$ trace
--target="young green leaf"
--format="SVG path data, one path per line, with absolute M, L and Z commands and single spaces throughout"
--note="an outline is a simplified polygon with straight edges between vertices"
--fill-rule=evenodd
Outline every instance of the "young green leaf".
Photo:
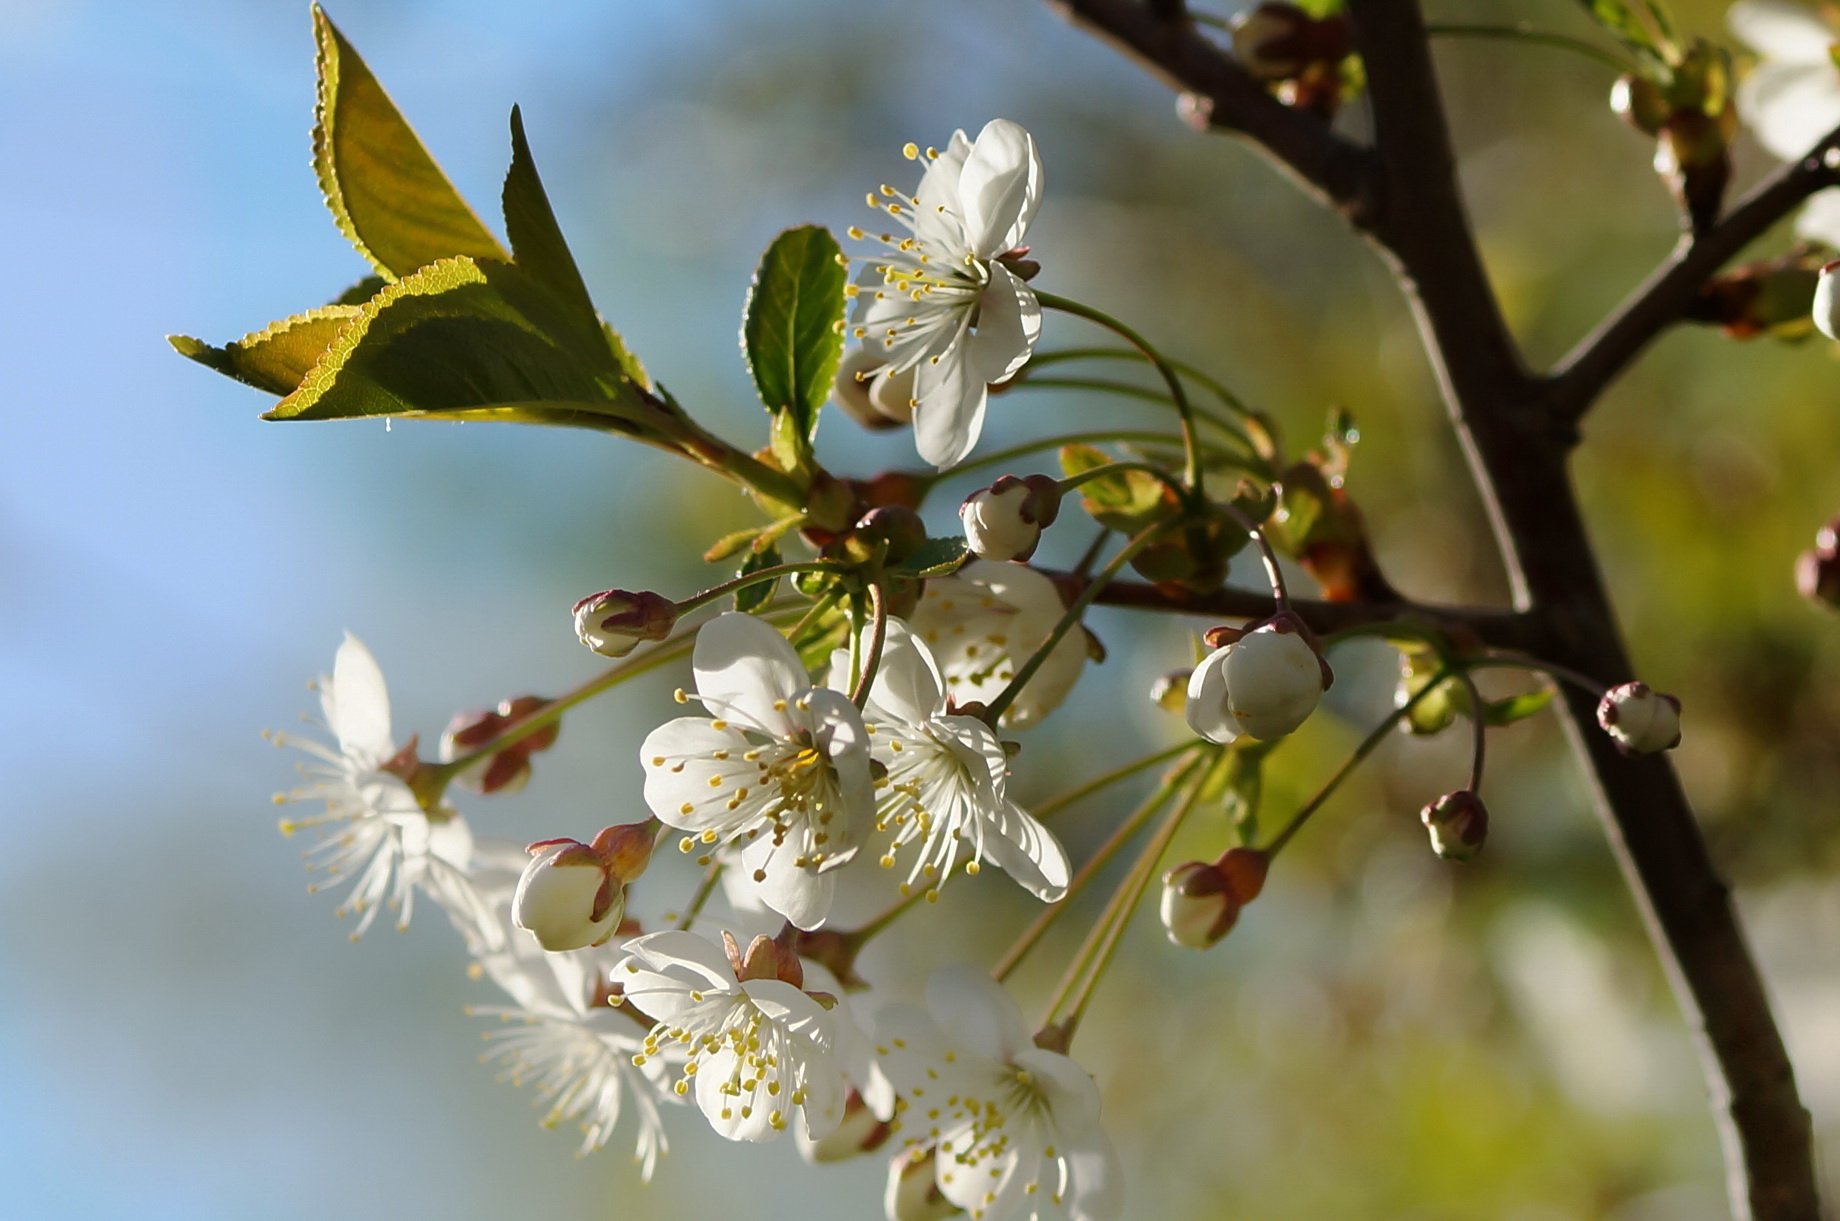
M 220 348 L 186 335 L 171 335 L 167 339 L 180 354 L 256 388 L 281 396 L 292 394 L 341 331 L 361 312 L 357 306 L 333 305 L 286 318 Z
M 949 575 L 964 565 L 972 557 L 963 536 L 930 538 L 898 564 L 889 566 L 892 571 L 924 579 Z
M 821 406 L 827 399 L 841 357 L 843 341 L 840 325 L 844 310 L 847 274 L 837 242 L 825 228 L 805 225 L 782 232 L 766 250 L 749 290 L 742 328 L 743 354 L 763 404 L 773 413 L 790 413 L 796 434 L 808 445 L 816 430 Z
M 502 205 L 514 262 L 560 300 L 571 323 L 579 327 L 592 343 L 602 339 L 601 325 L 585 284 L 558 225 L 532 158 L 519 108 L 513 106 L 510 119 L 512 158 L 502 190 Z
M 1165 483 L 1146 471 L 1132 470 L 1106 474 L 1080 484 L 1077 490 L 1089 515 L 1100 524 L 1125 533 L 1135 533 L 1174 508 L 1173 501 Z M 1064 474 L 1069 478 L 1113 463 L 1114 459 L 1095 447 L 1077 443 L 1062 447 L 1059 456 Z
M 1484 722 L 1491 726 L 1503 726 L 1536 714 L 1552 702 L 1556 693 L 1553 688 L 1547 687 L 1535 691 L 1523 693 L 1500 700 L 1486 702 L 1483 711 Z
M 439 259 L 460 255 L 505 260 L 508 255 L 450 183 L 366 65 L 317 4 L 312 8 L 318 49 L 318 116 L 314 134 L 314 165 L 324 197 L 342 232 L 385 279 L 395 280 Z
M 484 418 L 558 424 L 578 424 L 634 433 L 645 439 L 657 416 L 625 383 L 617 387 L 546 333 L 521 305 L 535 292 L 517 267 L 454 258 L 437 262 L 385 288 L 350 319 L 298 386 L 264 418 L 318 419 L 389 415 L 414 415 L 439 418 Z
M 778 578 L 737 589 L 734 595 L 735 610 L 748 612 L 766 604 L 771 598 L 778 586 Z M 782 558 L 777 546 L 770 544 L 763 548 L 750 549 L 736 575 L 743 576 L 783 563 Z

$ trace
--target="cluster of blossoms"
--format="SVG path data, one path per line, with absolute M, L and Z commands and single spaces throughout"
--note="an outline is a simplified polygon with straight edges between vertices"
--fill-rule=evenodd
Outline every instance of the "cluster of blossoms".
M 771 466 L 700 437 L 698 460 L 746 473 L 756 498 L 796 510 L 751 536 L 753 554 L 736 578 L 680 602 L 651 591 L 603 590 L 574 605 L 575 632 L 595 654 L 633 660 L 562 698 L 523 696 L 453 719 L 432 762 L 394 739 L 383 676 L 365 646 L 348 636 L 319 690 L 332 745 L 287 738 L 310 756 L 305 782 L 281 799 L 320 807 L 281 825 L 320 833 L 306 857 L 318 885 L 343 883 L 356 937 L 387 907 L 406 928 L 419 893 L 446 912 L 504 1003 L 473 1010 L 496 1020 L 485 1059 L 535 1090 L 548 1124 L 578 1124 L 584 1153 L 607 1145 L 625 1114 L 646 1177 L 666 1149 L 666 1113 L 692 1105 L 721 1138 L 762 1143 L 790 1130 L 811 1161 L 888 1149 L 887 1216 L 1103 1220 L 1122 1216 L 1122 1185 L 1094 1079 L 1067 1054 L 1082 1012 L 1177 826 L 1218 776 L 1230 778 L 1310 720 L 1333 677 L 1321 641 L 1291 607 L 1264 523 L 1278 522 L 1277 497 L 1320 489 L 1316 531 L 1290 540 L 1306 570 L 1359 571 L 1365 552 L 1357 515 L 1317 457 L 1283 468 L 1272 444 L 1237 463 L 1268 476 L 1223 502 L 1207 487 L 1196 415 L 1172 366 L 1125 326 L 1104 320 L 1163 376 L 1183 425 L 1181 460 L 1063 462 L 1067 476 L 1003 476 L 961 502 L 958 538 L 927 540 L 911 490 L 930 475 L 859 484 L 803 468 L 808 450 Z M 1040 338 L 1043 307 L 1101 316 L 1029 287 L 1040 268 L 1022 242 L 1042 200 L 1042 164 L 1031 135 L 998 119 L 937 149 L 905 148 L 926 167 L 912 194 L 884 185 L 869 202 L 896 224 L 835 303 L 861 346 L 838 360 L 834 402 L 871 427 L 912 426 L 918 455 L 943 471 L 964 462 L 978 444 L 992 387 L 1020 380 Z M 1056 834 L 1016 798 L 1014 741 L 1061 706 L 1098 650 L 1082 621 L 1087 606 L 1126 563 L 1181 596 L 1220 587 L 1235 552 L 1256 543 L 1272 588 L 1270 616 L 1204 632 L 1206 655 L 1169 687 L 1193 737 L 1084 786 L 1086 793 L 1169 759 L 1164 789 L 1121 829 L 1129 832 L 1173 799 L 1168 835 L 1154 838 L 1074 960 L 1079 967 L 1033 1032 L 999 982 L 1105 859 L 1076 871 Z M 526 845 L 476 836 L 446 797 L 450 781 L 484 796 L 521 789 L 574 704 L 688 650 L 693 681 L 675 700 L 696 709 L 653 728 L 637 751 L 644 819 Z M 988 866 L 1049 907 L 994 971 L 949 964 L 924 981 L 924 1005 L 885 1000 L 855 973 L 856 951 L 911 908 Z M 1159 909 L 1171 942 L 1195 949 L 1218 943 L 1263 889 L 1272 860 L 1322 798 L 1259 847 L 1246 834 L 1214 860 L 1184 862 L 1164 874 Z M 1267 5 L 1240 27 L 1272 86 L 1338 97 L 1347 33 L 1336 21 L 1298 23 Z M 1481 730 L 1484 715 L 1466 667 L 1503 661 L 1441 647 L 1424 673 L 1409 663 L 1391 725 L 1434 731 L 1463 713 Z M 1091 518 L 1130 540 L 1102 570 L 1052 574 L 1029 563 L 1077 489 Z M 1668 749 L 1679 740 L 1678 703 L 1635 682 L 1603 695 L 1601 726 L 1628 753 Z M 1422 817 L 1440 856 L 1474 856 L 1487 830 L 1473 782 L 1426 805 Z M 638 883 L 670 849 L 702 871 L 694 896 L 672 915 L 631 902 Z M 647 390 L 641 404 L 673 424 L 650 440 L 675 445 L 690 428 L 680 406 Z M 879 901 L 882 915 L 838 929 L 845 895 Z M 782 564 L 774 547 L 787 535 L 804 539 L 815 558 Z M 769 590 L 788 577 L 800 597 L 773 601 Z M 1450 715 L 1410 720 L 1436 696 Z M 737 610 L 694 614 L 730 592 Z

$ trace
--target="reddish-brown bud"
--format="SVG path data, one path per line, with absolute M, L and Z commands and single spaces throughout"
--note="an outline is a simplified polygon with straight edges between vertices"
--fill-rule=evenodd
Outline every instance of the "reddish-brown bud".
M 578 637 L 585 646 L 602 655 L 615 658 L 627 655 L 641 642 L 664 640 L 675 626 L 677 611 L 674 601 L 654 592 L 608 589 L 579 600 L 572 609 Z
M 1213 863 L 1192 860 L 1169 871 L 1164 877 L 1160 913 L 1169 941 L 1188 948 L 1205 949 L 1219 942 L 1236 923 L 1240 910 L 1259 896 L 1269 869 L 1269 857 L 1259 850 L 1235 847 Z
M 1473 859 L 1481 850 L 1486 840 L 1488 825 L 1487 810 L 1479 797 L 1471 790 L 1463 789 L 1447 793 L 1422 808 L 1421 821 L 1427 829 L 1434 852 L 1443 859 L 1461 861 Z

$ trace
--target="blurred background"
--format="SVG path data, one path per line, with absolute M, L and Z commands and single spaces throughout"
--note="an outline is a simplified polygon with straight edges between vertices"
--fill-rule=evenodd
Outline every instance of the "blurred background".
M 668 1114 L 673 1151 L 648 1187 L 629 1163 L 629 1128 L 589 1159 L 485 1066 L 460 942 L 434 914 L 350 945 L 327 896 L 311 897 L 267 799 L 294 774 L 257 731 L 294 726 L 345 628 L 365 638 L 392 681 L 398 735 L 435 736 L 454 710 L 575 685 L 599 665 L 571 637 L 569 603 L 608 584 L 686 592 L 713 579 L 694 556 L 747 510 L 716 481 L 597 436 L 491 426 L 261 423 L 264 397 L 178 358 L 161 337 L 176 330 L 221 342 L 335 295 L 367 270 L 332 227 L 308 168 L 314 56 L 305 0 L 194 0 L 166 5 L 0 0 L 0 219 L 11 238 L 0 414 L 0 760 L 0 1211 L 19 1218 L 660 1217 L 860 1218 L 879 1214 L 880 1162 L 807 1169 L 789 1144 L 730 1148 L 686 1110 Z M 464 193 L 492 218 L 513 102 L 601 310 L 657 376 L 721 433 L 756 446 L 765 434 L 734 343 L 747 278 L 767 241 L 788 224 L 859 222 L 862 191 L 912 173 L 897 152 L 1006 115 L 1036 133 L 1049 194 L 1031 237 L 1049 287 L 1115 312 L 1273 412 L 1300 449 L 1343 404 L 1362 430 L 1350 480 L 1394 581 L 1431 600 L 1498 600 L 1503 581 L 1399 298 L 1372 256 L 1234 141 L 1189 133 L 1164 89 L 1027 0 L 911 4 L 346 0 L 330 9 Z M 1464 733 L 1393 743 L 1302 836 L 1228 941 L 1204 956 L 1168 948 L 1152 915 L 1136 923 L 1074 1049 L 1100 1081 L 1136 1218 L 1697 1218 L 1721 1215 L 1721 1170 L 1695 1059 L 1549 716 L 1491 737 L 1489 852 L 1460 869 L 1429 855 L 1415 810 L 1466 773 Z M 1578 473 L 1642 672 L 1688 707 L 1680 765 L 1746 917 L 1822 1140 L 1830 1196 L 1840 1188 L 1840 834 L 1840 626 L 1796 599 L 1792 559 L 1840 504 L 1834 352 L 1678 330 L 1657 345 L 1590 418 Z M 1535 364 L 1553 360 L 1668 249 L 1675 225 L 1645 142 L 1610 116 L 1604 67 L 1551 49 L 1474 42 L 1440 49 L 1474 214 L 1509 314 Z M 524 795 L 465 807 L 477 829 L 523 841 L 639 816 L 637 740 L 669 712 L 670 674 L 575 714 Z M 1091 621 L 1112 652 L 1021 757 L 1027 792 L 1178 739 L 1144 694 L 1201 624 L 1099 614 Z M 1346 651 L 1332 716 L 1316 718 L 1272 767 L 1267 817 L 1295 808 L 1390 702 L 1390 658 Z M 864 968 L 883 987 L 912 989 L 900 966 L 998 951 L 1031 902 L 988 873 Z M 996 400 L 985 446 L 1122 418 L 1130 406 L 1040 394 Z M 906 435 L 867 437 L 836 415 L 820 434 L 821 457 L 854 474 L 916 462 Z M 1590 37 L 1571 4 L 1430 5 L 1444 17 L 1521 18 Z M 1121 790 L 1064 818 L 1070 848 L 1089 849 L 1135 795 Z M 1071 947 L 1077 911 L 1016 984 L 1032 1013 Z M 1722 4 L 1679 3 L 1683 25 L 1720 37 Z M 1197 818 L 1177 853 L 1217 853 L 1225 828 Z M 1077 322 L 1049 319 L 1050 346 L 1089 341 Z M 1746 142 L 1739 179 L 1765 167 Z

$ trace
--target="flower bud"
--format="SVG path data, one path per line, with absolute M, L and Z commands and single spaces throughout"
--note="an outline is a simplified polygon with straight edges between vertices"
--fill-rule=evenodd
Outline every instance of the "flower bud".
M 1302 9 L 1285 3 L 1264 3 L 1238 14 L 1232 20 L 1231 29 L 1234 58 L 1255 78 L 1267 81 L 1285 80 L 1300 73 L 1310 59 L 1308 44 L 1314 22 Z
M 853 419 L 866 428 L 877 431 L 898 428 L 912 422 L 915 371 L 911 369 L 899 374 L 885 374 L 885 362 L 873 351 L 861 347 L 851 349 L 841 360 L 833 387 L 833 398 Z
M 957 1206 L 943 1196 L 937 1185 L 936 1150 L 931 1146 L 915 1146 L 896 1156 L 891 1162 L 884 1198 L 885 1217 L 890 1221 L 942 1221 L 959 1213 Z
M 857 543 L 867 548 L 870 557 L 881 544 L 886 544 L 885 560 L 896 564 L 919 551 L 927 542 L 926 526 L 923 518 L 912 509 L 897 505 L 883 505 L 869 510 L 855 523 L 852 532 Z
M 1628 125 L 1647 135 L 1656 135 L 1673 111 L 1659 86 L 1647 78 L 1633 73 L 1625 73 L 1614 82 L 1610 97 L 1610 106 L 1614 113 Z
M 611 589 L 582 598 L 572 607 L 578 637 L 585 646 L 602 655 L 615 658 L 627 656 L 640 642 L 664 640 L 674 627 L 677 616 L 676 606 L 671 600 L 652 592 Z
M 639 876 L 649 862 L 654 836 L 648 823 L 604 828 L 589 845 L 568 839 L 542 841 L 528 846 L 533 857 L 520 877 L 512 902 L 513 923 L 530 932 L 545 950 L 557 952 L 603 944 L 617 932 L 624 914 L 624 885 Z
M 1471 790 L 1463 789 L 1447 793 L 1422 808 L 1421 820 L 1427 829 L 1433 850 L 1440 858 L 1456 861 L 1472 860 L 1481 850 L 1487 837 L 1488 819 L 1486 808 L 1480 798 Z
M 1599 724 L 1624 754 L 1654 753 L 1676 747 L 1681 739 L 1679 716 L 1680 702 L 1676 697 L 1655 691 L 1637 680 L 1611 687 L 1600 701 L 1597 713 Z
M 1840 272 L 1840 260 L 1824 264 L 1820 270 L 1815 290 L 1812 307 L 1813 320 L 1817 328 L 1830 339 L 1840 340 L 1840 287 L 1836 287 L 1836 274 Z
M 807 1162 L 817 1164 L 841 1161 L 876 1150 L 886 1143 L 893 1132 L 892 1126 L 876 1117 L 857 1090 L 851 1088 L 846 1095 L 841 1122 L 824 1137 L 815 1141 L 808 1138 L 803 1124 L 798 1126 L 797 1139 L 800 1152 Z
M 1004 475 L 989 487 L 973 492 L 962 504 L 959 511 L 969 548 L 981 558 L 994 561 L 1027 560 L 1036 549 L 1042 530 L 1053 523 L 1059 512 L 1061 493 L 1057 480 L 1038 475 L 1021 478 Z
M 1332 680 L 1331 671 L 1306 635 L 1307 629 L 1293 616 L 1284 613 L 1222 644 L 1195 668 L 1188 682 L 1186 716 L 1191 729 L 1212 742 L 1227 743 L 1242 735 L 1266 741 L 1287 735 L 1305 721 Z
M 559 734 L 560 721 L 553 721 L 487 756 L 480 758 L 457 773 L 455 779 L 470 790 L 485 795 L 516 793 L 527 782 L 531 773 L 530 756 L 553 746 Z M 459 713 L 451 720 L 439 743 L 439 757 L 446 763 L 487 746 L 517 722 L 548 705 L 552 701 L 532 694 L 503 701 L 493 710 L 475 710 Z
M 1264 852 L 1246 848 L 1234 848 L 1214 863 L 1191 861 L 1172 869 L 1164 875 L 1160 914 L 1168 938 L 1173 944 L 1203 950 L 1219 942 L 1236 922 L 1241 908 L 1259 895 L 1265 880 L 1270 860 Z

